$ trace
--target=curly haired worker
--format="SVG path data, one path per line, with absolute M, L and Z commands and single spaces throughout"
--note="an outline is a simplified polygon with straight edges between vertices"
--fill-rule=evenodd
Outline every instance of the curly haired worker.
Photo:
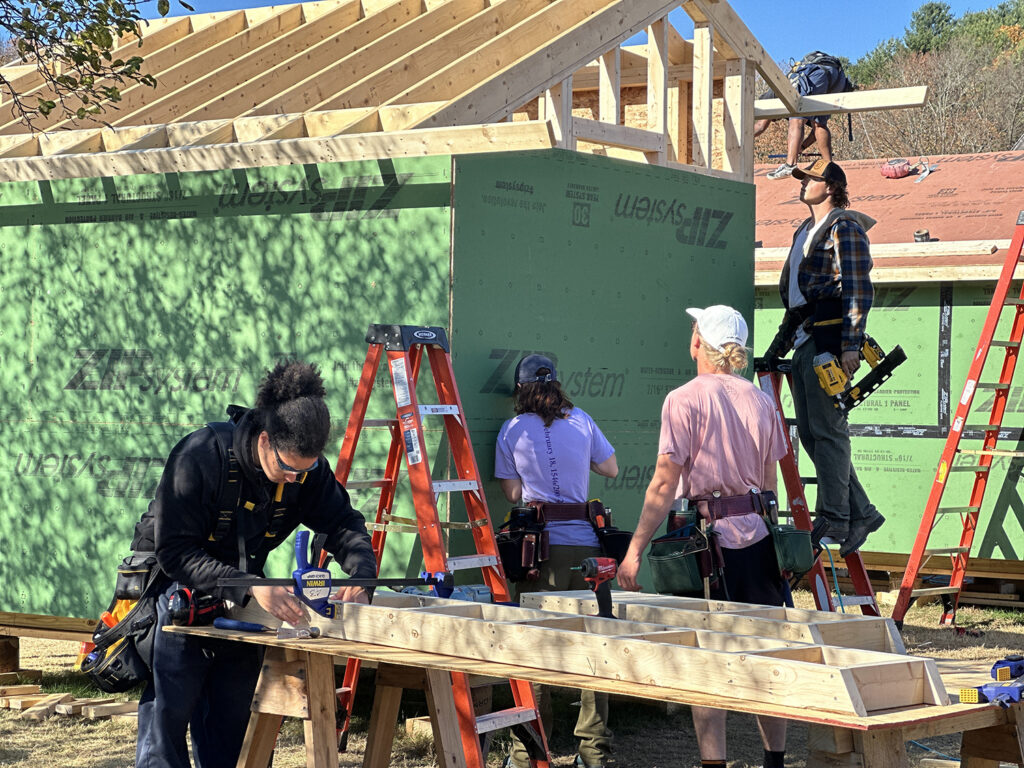
M 315 366 L 295 361 L 278 364 L 262 381 L 253 410 L 230 405 L 228 422 L 210 424 L 184 438 L 171 452 L 150 507 L 137 526 L 132 550 L 155 552 L 162 582 L 152 661 L 152 675 L 139 704 L 136 768 L 189 768 L 186 729 L 190 729 L 195 763 L 198 768 L 233 768 L 238 760 L 262 657 L 258 646 L 159 632 L 169 622 L 168 598 L 178 584 L 240 604 L 251 598 L 282 622 L 299 623 L 306 616 L 297 598 L 283 586 L 219 587 L 219 578 L 260 576 L 268 555 L 301 524 L 328 535 L 326 548 L 351 577 L 373 578 L 376 573 L 374 556 L 362 516 L 350 506 L 348 494 L 335 478 L 323 454 L 331 424 L 322 380 Z M 334 599 L 368 603 L 365 591 L 357 587 L 341 589 Z

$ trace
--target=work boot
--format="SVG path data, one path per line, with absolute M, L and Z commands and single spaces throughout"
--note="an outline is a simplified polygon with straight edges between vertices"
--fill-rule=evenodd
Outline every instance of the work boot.
M 766 174 L 766 177 L 771 180 L 775 180 L 793 176 L 792 175 L 792 171 L 796 168 L 796 164 L 782 163 L 777 169 Z
M 811 540 L 813 548 L 821 548 L 828 545 L 835 544 L 842 545 L 849 536 L 850 531 L 848 527 L 842 526 L 842 523 L 831 521 L 819 514 L 814 522 L 811 533 Z
M 880 528 L 885 521 L 885 517 L 879 513 L 874 517 L 851 525 L 848 536 L 840 548 L 840 556 L 844 558 L 850 554 L 860 549 L 866 541 L 870 534 Z

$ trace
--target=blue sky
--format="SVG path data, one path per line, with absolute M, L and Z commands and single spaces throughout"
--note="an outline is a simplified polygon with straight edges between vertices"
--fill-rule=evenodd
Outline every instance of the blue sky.
M 880 42 L 889 38 L 902 36 L 912 13 L 926 0 L 861 0 L 840 2 L 832 0 L 731 0 L 732 6 L 776 61 L 801 58 L 808 51 L 817 49 L 856 60 Z M 199 12 L 234 9 L 275 4 L 273 0 L 187 0 Z M 994 6 L 995 2 L 964 2 L 960 0 L 947 0 L 956 16 Z M 680 9 L 671 15 L 674 25 L 687 37 L 692 37 L 692 26 L 687 15 Z M 156 2 L 146 2 L 141 5 L 145 17 L 157 17 Z M 179 15 L 185 11 L 172 0 L 172 15 Z

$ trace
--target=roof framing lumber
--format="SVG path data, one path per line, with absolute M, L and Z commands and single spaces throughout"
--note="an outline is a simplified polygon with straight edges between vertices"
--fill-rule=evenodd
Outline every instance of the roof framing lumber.
M 539 121 L 451 127 L 436 129 L 304 138 L 212 145 L 140 149 L 128 144 L 123 152 L 0 159 L 0 181 L 27 181 L 90 177 L 219 170 L 294 164 L 324 163 L 435 155 L 548 149 L 555 145 L 548 123 Z M 159 126 L 148 136 L 165 131 L 168 126 Z
M 716 33 L 721 36 L 734 53 L 722 52 L 726 58 L 745 58 L 751 61 L 780 100 L 790 109 L 795 109 L 799 95 L 789 80 L 727 2 L 716 0 L 687 0 L 681 4 L 695 23 L 711 23 Z
M 755 119 L 771 119 L 794 116 L 805 116 L 834 113 L 913 108 L 923 106 L 927 98 L 928 86 L 909 87 L 860 91 L 838 94 L 829 94 L 799 97 L 795 109 L 790 109 L 779 99 L 756 100 L 754 112 Z
M 528 53 L 481 81 L 478 85 L 452 98 L 447 106 L 422 123 L 423 127 L 491 121 L 501 119 L 519 105 L 530 101 L 546 89 L 561 81 L 600 55 L 664 16 L 678 4 L 678 0 L 631 0 L 627 3 L 617 2 L 591 15 L 561 35 Z M 609 30 L 620 30 L 610 37 Z
M 421 0 L 400 0 L 377 14 L 358 18 L 358 3 L 349 3 L 323 18 L 294 31 L 289 45 L 294 54 L 272 67 L 259 67 L 260 51 L 253 52 L 255 73 L 247 77 L 233 77 L 228 73 L 221 74 L 228 80 L 227 87 L 216 88 L 217 83 L 211 83 L 209 100 L 181 115 L 182 120 L 232 116 L 254 112 L 257 106 L 278 96 L 282 90 L 316 75 L 336 61 L 358 51 L 384 34 L 415 17 L 423 7 Z

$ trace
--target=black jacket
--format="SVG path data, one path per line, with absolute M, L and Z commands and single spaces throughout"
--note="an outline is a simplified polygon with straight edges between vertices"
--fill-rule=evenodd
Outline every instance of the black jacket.
M 171 452 L 150 507 L 136 527 L 133 551 L 155 551 L 160 568 L 170 580 L 178 581 L 211 595 L 243 603 L 247 587 L 218 587 L 220 578 L 262 574 L 268 555 L 301 524 L 328 537 L 325 546 L 346 573 L 355 578 L 375 578 L 376 563 L 363 518 L 351 505 L 346 491 L 336 480 L 328 463 L 322 456 L 317 467 L 300 482 L 281 484 L 281 499 L 275 499 L 279 486 L 266 479 L 251 449 L 261 430 L 253 411 L 230 405 L 228 424 L 209 425 L 185 437 Z M 218 518 L 223 510 L 237 505 L 229 525 L 218 528 Z M 238 467 L 228 486 L 230 460 L 227 449 L 233 445 Z M 239 530 L 244 540 L 245 568 L 240 568 Z

